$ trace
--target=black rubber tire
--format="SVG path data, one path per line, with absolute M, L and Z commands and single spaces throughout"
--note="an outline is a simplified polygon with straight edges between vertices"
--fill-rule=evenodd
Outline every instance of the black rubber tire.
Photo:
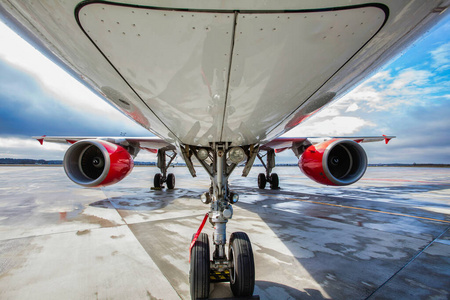
M 266 181 L 266 177 L 265 174 L 261 173 L 259 173 L 258 178 L 258 187 L 261 189 L 265 189 L 267 180 Z
M 167 182 L 166 180 L 167 186 L 167 188 L 170 189 L 174 189 L 175 185 L 175 175 L 173 173 L 169 173 L 167 177 Z
M 272 173 L 270 176 L 270 188 L 273 189 L 278 189 L 279 187 L 279 178 L 277 174 L 278 173 Z
M 209 297 L 210 287 L 210 256 L 209 241 L 207 233 L 201 233 L 195 243 L 191 250 L 190 267 L 189 279 L 190 283 L 190 289 L 191 299 L 205 299 Z
M 154 187 L 157 188 L 161 188 L 162 186 L 162 174 L 158 173 L 156 175 L 155 173 L 154 180 Z
M 232 262 L 232 266 L 230 269 L 230 283 L 231 289 L 235 297 L 253 296 L 253 294 L 255 283 L 255 271 L 254 260 L 251 243 L 246 233 L 242 232 L 234 232 L 230 237 L 228 259 Z

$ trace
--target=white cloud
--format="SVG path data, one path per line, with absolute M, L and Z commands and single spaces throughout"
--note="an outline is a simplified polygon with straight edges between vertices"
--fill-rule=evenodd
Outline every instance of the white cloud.
M 392 70 L 387 70 L 377 73 L 334 104 L 334 107 L 340 109 L 341 113 L 356 111 L 354 109 L 366 110 L 368 112 L 374 112 L 391 111 L 399 107 L 403 108 L 415 105 L 423 105 L 431 99 L 437 98 L 435 94 L 443 90 L 444 86 L 440 87 L 437 85 L 431 85 L 430 82 L 434 75 L 432 72 L 425 70 L 417 70 L 413 68 L 409 68 L 402 71 L 396 76 L 391 76 Z
M 437 69 L 438 71 L 442 71 L 450 69 L 450 42 L 447 43 L 442 45 L 436 49 L 430 52 L 433 59 L 432 66 L 432 67 Z
M 380 82 L 385 82 L 391 80 L 392 80 L 391 74 L 389 70 L 383 70 L 385 71 L 381 71 L 375 74 L 371 77 L 367 79 L 364 83 L 364 84 L 368 84 L 373 82 L 382 83 Z
M 331 136 L 342 135 L 350 135 L 359 132 L 363 129 L 365 131 L 371 127 L 380 130 L 385 130 L 390 131 L 390 128 L 385 128 L 385 124 L 375 124 L 377 117 L 375 113 L 380 112 L 394 114 L 396 110 L 404 110 L 412 106 L 417 106 L 430 105 L 430 101 L 438 97 L 443 99 L 447 96 L 441 94 L 445 89 L 445 85 L 434 84 L 432 81 L 434 75 L 431 71 L 411 68 L 406 68 L 394 76 L 395 71 L 387 69 L 377 73 L 352 91 L 340 99 L 324 109 L 308 120 L 306 124 L 302 124 L 292 130 L 283 136 L 308 136 L 327 135 Z
M 62 143 L 56 143 L 44 142 L 42 146 L 37 140 L 30 138 L 6 137 L 0 137 L 0 158 L 30 159 L 58 160 L 62 160 L 66 151 L 70 145 Z M 141 150 L 137 157 L 136 161 L 143 162 L 156 162 L 157 158 L 156 155 L 145 150 Z M 182 162 L 181 158 L 176 161 Z
M 396 91 L 400 91 L 403 93 L 407 92 L 411 93 L 410 87 L 414 87 L 418 88 L 425 85 L 429 82 L 429 78 L 433 75 L 431 72 L 424 70 L 417 70 L 410 68 L 409 69 L 403 70 L 392 82 L 387 88 L 388 91 L 389 89 L 392 93 L 397 94 Z M 406 91 L 405 88 L 409 88 Z
M 69 144 L 45 143 L 42 145 L 36 140 L 30 138 L 4 137 L 0 137 L 0 157 L 5 158 L 28 158 L 32 159 L 61 160 L 63 157 L 66 150 L 69 146 Z
M 364 126 L 374 126 L 374 124 L 370 122 L 358 117 L 341 116 L 337 116 L 332 118 L 316 118 L 310 122 L 301 125 L 288 132 L 283 136 L 290 137 L 301 137 L 324 136 L 341 136 L 350 135 L 360 130 Z
M 0 40 L 5 41 L 0 48 L 0 58 L 19 69 L 29 74 L 37 80 L 45 91 L 72 108 L 81 111 L 85 111 L 88 106 L 90 112 L 97 112 L 102 115 L 106 116 L 117 117 L 125 119 L 119 112 L 58 66 L 21 38 L 4 24 L 0 22 Z
M 359 108 L 359 107 L 356 103 L 352 103 L 346 110 L 345 112 L 353 112 L 358 110 Z

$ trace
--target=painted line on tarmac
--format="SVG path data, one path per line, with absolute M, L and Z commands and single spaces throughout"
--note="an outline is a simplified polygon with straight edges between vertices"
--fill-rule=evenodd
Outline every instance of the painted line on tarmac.
M 357 207 L 335 204 L 328 203 L 309 200 L 299 199 L 287 197 L 284 197 L 276 196 L 276 198 L 288 200 L 300 201 L 301 202 L 306 202 L 314 204 L 330 206 L 344 208 L 353 209 L 371 212 L 380 213 L 399 216 L 420 219 L 433 221 L 445 223 L 449 223 L 450 225 L 450 221 L 431 218 L 424 217 L 405 214 L 392 212 L 377 210 L 370 209 Z M 265 195 L 263 196 L 268 196 L 273 197 L 273 195 Z
M 398 274 L 403 270 L 415 260 L 430 247 L 433 243 L 438 241 L 449 229 L 450 227 L 447 227 L 442 233 L 422 249 L 411 259 L 403 266 L 397 271 L 374 291 L 366 298 L 365 297 L 366 300 L 370 298 L 380 290 L 388 283 Z

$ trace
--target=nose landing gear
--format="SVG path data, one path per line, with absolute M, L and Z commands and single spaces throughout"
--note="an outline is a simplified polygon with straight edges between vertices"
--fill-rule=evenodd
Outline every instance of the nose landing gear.
M 255 270 L 254 261 L 251 243 L 246 233 L 242 232 L 235 232 L 230 237 L 230 243 L 228 255 L 230 266 L 230 283 L 234 296 L 250 296 L 253 294 L 255 282 Z
M 233 209 L 232 205 L 238 201 L 237 194 L 230 192 L 228 185 L 228 177 L 239 162 L 226 161 L 228 153 L 223 144 L 208 149 L 208 159 L 198 159 L 210 176 L 212 188 L 209 193 L 205 193 L 202 202 L 211 206 L 208 214 L 209 220 L 214 229 L 213 236 L 213 251 L 212 260 L 210 260 L 209 243 L 208 235 L 201 233 L 197 240 L 193 240 L 190 256 L 190 286 L 192 299 L 205 298 L 209 296 L 209 284 L 216 282 L 230 282 L 231 289 L 235 297 L 252 296 L 255 283 L 255 270 L 253 253 L 249 237 L 243 232 L 231 233 L 228 251 L 226 251 L 226 224 L 233 214 Z M 197 149 L 191 146 L 189 153 L 197 156 Z M 185 160 L 190 157 L 185 149 L 184 154 Z
M 189 275 L 190 287 L 191 299 L 201 299 L 208 298 L 210 290 L 210 258 L 209 239 L 207 233 L 201 233 L 198 237 L 193 246 L 191 250 L 190 257 L 190 271 Z

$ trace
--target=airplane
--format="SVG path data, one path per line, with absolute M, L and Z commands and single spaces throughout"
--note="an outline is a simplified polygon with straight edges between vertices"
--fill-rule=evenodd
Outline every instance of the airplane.
M 321 184 L 340 186 L 356 183 L 367 169 L 367 156 L 360 144 L 367 142 L 388 141 L 395 136 L 355 137 L 310 137 L 284 138 L 280 136 L 304 122 L 329 104 L 337 100 L 405 49 L 448 13 L 449 0 L 380 0 L 375 2 L 366 0 L 330 0 L 224 1 L 210 0 L 188 1 L 126 0 L 120 1 L 30 1 L 0 0 L 0 16 L 3 21 L 36 48 L 107 101 L 156 137 L 34 137 L 41 142 L 61 142 L 71 144 L 64 157 L 64 170 L 72 181 L 84 187 L 109 186 L 125 178 L 133 168 L 133 160 L 140 150 L 156 153 L 159 171 L 154 178 L 154 187 L 174 189 L 175 176 L 167 170 L 177 155 L 182 157 L 192 177 L 196 176 L 195 165 L 199 163 L 211 177 L 211 188 L 200 197 L 202 202 L 211 206 L 190 245 L 190 287 L 192 299 L 208 298 L 211 273 L 218 272 L 225 277 L 236 297 L 253 295 L 255 281 L 255 267 L 250 238 L 243 232 L 232 233 L 227 244 L 226 224 L 233 217 L 233 206 L 240 197 L 229 189 L 228 178 L 239 164 L 243 164 L 242 175 L 247 176 L 256 158 L 260 159 L 266 172 L 258 175 L 258 187 L 264 189 L 268 182 L 273 190 L 279 188 L 279 176 L 273 172 L 276 153 L 289 149 L 297 156 L 299 167 L 306 176 Z M 214 229 L 211 258 L 208 234 L 200 232 L 208 218 Z

